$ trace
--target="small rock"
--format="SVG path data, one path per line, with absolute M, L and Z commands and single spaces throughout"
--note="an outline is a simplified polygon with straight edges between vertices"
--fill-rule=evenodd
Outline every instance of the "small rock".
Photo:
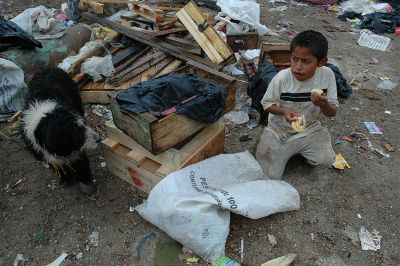
M 372 58 L 372 62 L 376 64 L 380 63 L 378 62 L 380 61 L 376 58 Z
M 274 236 L 271 234 L 266 235 L 268 236 L 268 242 L 273 246 L 275 246 L 277 244 L 277 240 L 276 240 L 275 236 Z
M 13 266 L 24 266 L 27 259 L 25 258 L 23 254 L 17 254 L 17 255 L 13 263 Z
M 81 260 L 83 256 L 83 253 L 79 252 L 80 253 L 77 253 L 75 257 L 77 260 Z
M 89 237 L 90 244 L 95 247 L 97 247 L 99 243 L 99 232 L 95 231 L 93 231 Z

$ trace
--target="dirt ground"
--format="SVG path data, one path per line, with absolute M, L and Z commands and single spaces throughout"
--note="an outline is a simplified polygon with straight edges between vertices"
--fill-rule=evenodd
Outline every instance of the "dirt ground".
M 323 124 L 330 130 L 333 143 L 354 132 L 364 133 L 375 145 L 384 150 L 379 144 L 390 143 L 396 147 L 396 151 L 390 153 L 390 158 L 383 158 L 369 150 L 366 141 L 352 142 L 343 142 L 334 146 L 335 152 L 343 154 L 352 168 L 343 170 L 311 168 L 303 164 L 301 159 L 293 158 L 288 164 L 282 179 L 293 185 L 300 193 L 302 207 L 298 211 L 282 213 L 255 220 L 236 215 L 231 215 L 231 230 L 226 245 L 227 255 L 238 260 L 240 243 L 244 238 L 244 265 L 258 265 L 270 259 L 290 253 L 297 253 L 298 257 L 293 265 L 400 265 L 400 232 L 399 175 L 400 169 L 399 144 L 400 90 L 399 86 L 390 92 L 381 92 L 376 89 L 380 77 L 387 76 L 399 84 L 400 56 L 400 36 L 388 35 L 392 39 L 390 51 L 382 52 L 358 46 L 356 42 L 360 33 L 351 29 L 350 24 L 339 21 L 334 14 L 318 6 L 287 5 L 288 9 L 283 12 L 269 11 L 274 5 L 262 1 L 262 22 L 272 29 L 279 30 L 276 26 L 283 18 L 290 23 L 288 31 L 281 31 L 278 37 L 262 37 L 268 42 L 287 41 L 296 33 L 306 29 L 313 29 L 326 33 L 330 46 L 329 57 L 341 70 L 348 82 L 354 79 L 357 84 L 351 98 L 340 100 L 340 108 L 335 118 L 323 120 Z M 174 241 L 165 234 L 144 220 L 135 212 L 130 212 L 129 207 L 142 203 L 146 197 L 123 181 L 108 174 L 107 170 L 100 165 L 103 160 L 100 149 L 90 155 L 92 172 L 99 185 L 99 192 L 89 198 L 82 196 L 76 187 L 63 189 L 57 186 L 57 179 L 54 173 L 32 157 L 26 150 L 18 134 L 12 134 L 12 124 L 2 123 L 0 130 L 8 135 L 10 139 L 0 136 L 0 265 L 11 265 L 19 252 L 27 258 L 26 265 L 47 265 L 65 250 L 72 254 L 62 265 L 121 265 L 125 262 L 129 265 L 152 265 L 156 243 Z M 245 126 L 228 126 L 225 150 L 229 153 L 250 150 L 253 154 L 263 128 L 259 126 L 251 130 Z M 378 230 L 382 238 L 380 251 L 362 251 L 356 234 L 362 225 L 370 231 Z M 42 1 L 0 0 L 0 9 L 14 16 L 30 5 L 46 4 L 53 7 L 60 7 L 59 1 Z M 140 259 L 136 257 L 132 246 L 152 230 L 158 236 L 145 242 Z M 383 135 L 369 135 L 363 121 L 374 121 L 383 129 Z M 89 235 L 94 231 L 99 232 L 99 243 L 97 247 L 88 244 Z M 238 140 L 243 134 L 249 134 L 252 140 L 243 143 Z M 246 102 L 245 92 L 239 91 L 238 103 Z M 276 237 L 277 244 L 273 245 L 268 241 L 268 233 Z M 22 183 L 12 188 L 20 178 Z M 390 115 L 384 114 L 386 110 L 391 111 Z

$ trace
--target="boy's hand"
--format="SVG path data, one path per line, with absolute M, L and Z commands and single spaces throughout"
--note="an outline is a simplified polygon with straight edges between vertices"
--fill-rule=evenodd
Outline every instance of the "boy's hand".
M 297 113 L 287 110 L 285 110 L 284 113 L 285 118 L 288 123 L 290 123 L 295 121 L 297 120 L 296 116 L 297 117 L 301 116 Z
M 311 96 L 311 100 L 313 104 L 317 106 L 322 107 L 326 106 L 328 103 L 327 97 L 322 94 L 321 95 L 315 94 L 312 93 Z

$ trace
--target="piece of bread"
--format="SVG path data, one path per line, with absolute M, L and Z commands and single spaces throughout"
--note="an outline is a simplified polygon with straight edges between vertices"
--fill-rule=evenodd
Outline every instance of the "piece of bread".
M 320 88 L 315 88 L 311 90 L 311 94 L 323 95 L 322 94 L 324 93 L 323 90 L 319 89 Z
M 304 115 L 300 115 L 302 116 L 296 117 L 296 121 L 293 121 L 291 125 L 292 125 L 293 130 L 298 133 L 303 132 L 306 127 L 306 120 Z

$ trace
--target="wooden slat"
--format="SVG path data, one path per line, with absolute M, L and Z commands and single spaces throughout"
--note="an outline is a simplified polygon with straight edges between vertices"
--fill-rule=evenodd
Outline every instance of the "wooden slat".
M 104 145 L 109 149 L 112 150 L 116 148 L 119 144 L 118 142 L 110 138 L 107 138 L 103 140 L 102 143 Z
M 218 52 L 210 42 L 204 34 L 198 31 L 196 23 L 191 19 L 189 15 L 186 11 L 185 9 L 181 9 L 176 15 L 179 19 L 185 26 L 194 38 L 196 41 L 204 51 L 212 62 L 218 64 L 224 61 L 224 59 Z
M 107 91 L 81 91 L 80 94 L 81 100 L 82 98 L 82 103 L 92 103 L 107 104 L 109 103 L 109 99 L 107 93 Z
M 172 72 L 182 65 L 184 63 L 180 60 L 176 59 L 173 61 L 168 65 L 153 78 L 155 78 Z
M 222 39 L 221 37 L 215 30 L 212 26 L 210 26 L 205 29 L 204 33 L 208 38 L 211 42 L 215 49 L 221 54 L 224 59 L 226 59 L 233 55 L 233 52 Z M 184 8 L 197 25 L 201 24 L 203 23 L 205 19 L 201 13 L 198 8 L 193 2 L 189 2 Z
M 114 22 L 104 19 L 100 18 L 93 14 L 87 12 L 82 15 L 84 19 L 101 24 L 110 28 L 122 34 L 141 42 L 154 47 L 180 59 L 195 64 L 202 64 L 207 68 L 211 67 L 216 69 L 220 69 L 223 67 L 216 64 L 211 63 L 204 59 L 174 46 L 164 42 L 158 38 L 151 37 L 143 33 L 137 32 L 133 30 L 127 29 L 120 25 Z

